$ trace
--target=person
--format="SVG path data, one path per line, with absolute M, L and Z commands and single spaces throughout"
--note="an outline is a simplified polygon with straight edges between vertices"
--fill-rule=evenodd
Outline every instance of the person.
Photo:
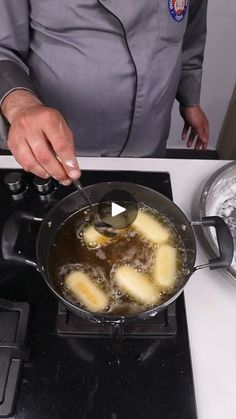
M 138 0 L 43 0 L 0 0 L 0 102 L 2 118 L 9 123 L 7 146 L 24 169 L 42 177 L 52 176 L 65 185 L 81 175 L 75 155 L 84 156 L 164 157 L 170 127 L 171 111 L 175 97 L 179 101 L 181 114 L 184 120 L 183 139 L 187 139 L 188 148 L 194 145 L 195 149 L 206 149 L 209 135 L 207 118 L 199 105 L 203 59 L 206 35 L 207 0 Z

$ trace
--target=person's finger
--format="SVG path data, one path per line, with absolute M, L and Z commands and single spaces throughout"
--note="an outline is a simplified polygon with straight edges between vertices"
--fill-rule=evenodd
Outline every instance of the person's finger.
M 207 143 L 209 140 L 209 125 L 207 119 L 200 124 L 198 125 L 200 126 L 195 127 L 196 131 L 197 134 L 203 143 Z
M 197 151 L 200 150 L 203 145 L 203 144 L 200 138 L 198 136 L 197 138 L 195 146 L 195 150 Z
M 44 130 L 47 137 L 55 153 L 62 165 L 67 175 L 70 179 L 75 180 L 79 178 L 81 174 L 77 161 L 75 157 L 75 152 L 73 142 L 73 136 L 71 132 L 67 126 L 66 128 L 65 123 L 61 122 L 56 126 L 55 124 L 51 123 L 46 124 Z
M 192 145 L 196 137 L 196 131 L 193 129 L 192 128 L 187 142 L 187 147 L 190 148 L 191 148 Z
M 183 141 L 186 140 L 187 135 L 190 127 L 189 124 L 188 124 L 185 122 L 182 133 L 182 139 Z
M 207 132 L 201 131 L 197 133 L 198 135 L 198 139 L 200 142 L 203 150 L 206 150 L 208 145 L 208 135 L 205 133 Z
M 31 148 L 35 158 L 38 162 L 49 174 L 60 182 L 68 181 L 68 177 L 63 167 L 60 163 L 56 158 L 54 153 L 48 141 L 45 137 L 43 133 L 38 133 L 34 135 L 33 134 L 29 142 Z
M 208 141 L 202 144 L 202 148 L 205 152 L 207 150 L 208 146 Z
M 25 171 L 34 173 L 37 176 L 43 178 L 47 178 L 50 176 L 49 175 L 45 169 L 39 164 L 35 158 L 31 149 L 27 142 L 27 140 L 23 138 L 19 139 L 18 137 L 18 144 L 17 142 L 11 143 L 11 141 L 8 142 L 8 146 L 14 156 L 16 160 L 22 167 Z

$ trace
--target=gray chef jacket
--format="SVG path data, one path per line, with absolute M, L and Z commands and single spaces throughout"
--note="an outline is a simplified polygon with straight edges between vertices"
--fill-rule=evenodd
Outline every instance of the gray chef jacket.
M 199 104 L 202 66 L 206 34 L 206 18 L 207 0 L 34 0 L 0 0 L 0 100 L 3 101 L 7 94 L 15 89 L 22 88 L 31 90 L 47 105 L 60 111 L 73 131 L 76 148 L 80 156 L 114 156 L 135 157 L 164 156 L 170 125 L 171 111 L 175 96 L 183 106 L 194 106 Z M 185 6 L 181 15 L 177 14 L 179 6 Z

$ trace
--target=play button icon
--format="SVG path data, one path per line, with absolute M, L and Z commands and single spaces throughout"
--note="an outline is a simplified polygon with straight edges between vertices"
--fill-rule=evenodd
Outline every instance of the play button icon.
M 98 206 L 98 213 L 101 220 L 116 229 L 122 229 L 127 227 L 133 223 L 137 215 L 138 209 L 138 205 L 135 199 L 128 191 L 116 189 L 104 195 Z
M 126 211 L 126 207 L 125 209 L 124 207 L 113 202 L 111 204 L 111 213 L 112 217 L 114 217 Z

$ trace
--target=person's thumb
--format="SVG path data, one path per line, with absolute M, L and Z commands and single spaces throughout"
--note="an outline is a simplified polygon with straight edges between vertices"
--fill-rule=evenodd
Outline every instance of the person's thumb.
M 184 141 L 186 139 L 189 128 L 190 128 L 188 124 L 185 122 L 182 132 L 182 140 Z

